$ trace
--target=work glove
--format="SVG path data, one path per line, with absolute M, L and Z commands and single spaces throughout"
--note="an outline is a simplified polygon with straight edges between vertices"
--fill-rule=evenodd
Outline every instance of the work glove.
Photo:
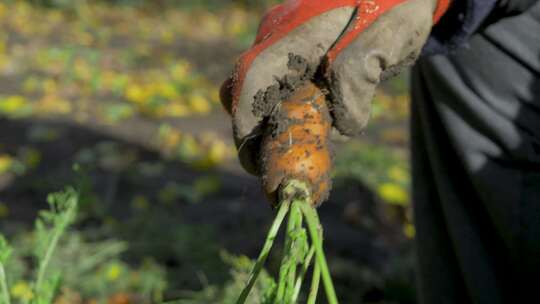
M 282 91 L 293 90 L 294 82 L 315 77 L 321 86 L 327 90 L 334 127 L 343 135 L 354 136 L 360 133 L 367 123 L 372 99 L 377 85 L 381 79 L 396 74 L 404 67 L 413 63 L 419 54 L 433 26 L 448 8 L 451 0 L 288 0 L 266 13 L 260 25 L 256 39 L 252 47 L 241 55 L 231 76 L 221 87 L 221 101 L 232 116 L 234 136 L 242 165 L 250 173 L 259 174 L 258 166 L 261 126 L 273 105 L 272 100 L 281 97 Z M 265 109 L 265 102 L 272 104 Z

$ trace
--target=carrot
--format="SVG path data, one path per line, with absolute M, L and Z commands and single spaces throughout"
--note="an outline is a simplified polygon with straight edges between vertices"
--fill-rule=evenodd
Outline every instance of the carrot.
M 327 199 L 331 186 L 331 175 L 332 161 L 330 143 L 331 120 L 324 96 L 320 89 L 310 82 L 296 89 L 291 96 L 274 105 L 268 119 L 261 147 L 261 167 L 263 186 L 267 194 L 277 207 L 278 212 L 266 238 L 264 245 L 250 274 L 249 278 L 236 303 L 244 304 L 264 265 L 284 219 L 288 215 L 287 228 L 285 234 L 282 259 L 276 288 L 272 292 L 273 303 L 297 303 L 302 285 L 309 268 L 313 268 L 311 284 L 307 303 L 316 303 L 320 282 L 322 282 L 328 304 L 339 304 L 323 249 L 323 236 L 322 227 L 315 208 Z
M 306 183 L 309 187 L 313 205 L 317 206 L 327 199 L 331 186 L 331 174 L 332 162 L 330 142 L 331 119 L 324 95 L 318 87 L 309 82 L 296 90 L 290 97 L 275 106 L 272 115 L 269 120 L 269 125 L 263 137 L 261 152 L 263 188 L 273 202 L 278 202 L 280 190 L 289 180 L 298 180 Z

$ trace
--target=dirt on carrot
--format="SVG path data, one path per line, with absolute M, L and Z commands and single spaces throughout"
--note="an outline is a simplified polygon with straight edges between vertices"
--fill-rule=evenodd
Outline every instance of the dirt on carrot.
M 313 79 L 318 67 L 314 64 L 310 64 L 306 59 L 301 56 L 290 53 L 289 56 L 288 67 L 291 72 L 281 78 L 277 79 L 277 83 L 269 87 L 265 90 L 261 90 L 256 94 L 253 106 L 253 114 L 258 117 L 265 118 L 272 116 L 272 111 L 277 104 L 289 98 L 295 93 L 297 89 L 309 82 Z

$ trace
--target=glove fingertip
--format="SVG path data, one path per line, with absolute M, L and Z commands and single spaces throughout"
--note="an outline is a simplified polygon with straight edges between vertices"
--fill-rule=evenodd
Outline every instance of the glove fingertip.
M 237 147 L 238 156 L 240 163 L 246 172 L 252 175 L 259 176 L 260 174 L 258 166 L 258 149 L 260 145 L 260 138 L 249 138 L 249 136 L 242 139 L 236 138 L 235 142 Z
M 232 88 L 233 82 L 231 77 L 229 77 L 229 78 L 225 80 L 221 86 L 220 91 L 220 99 L 222 104 L 224 108 L 228 113 L 230 115 L 232 115 L 232 101 L 233 103 Z
M 332 82 L 329 97 L 332 101 L 331 112 L 334 127 L 343 135 L 349 137 L 354 137 L 362 134 L 368 123 L 370 112 L 370 106 L 373 95 L 368 93 L 368 92 L 373 90 L 373 87 L 369 86 L 363 89 L 364 94 L 357 95 L 349 94 L 345 94 L 342 89 L 344 85 L 353 85 L 350 83 L 343 83 L 339 81 L 339 77 L 335 77 Z M 352 90 L 345 90 L 350 92 Z

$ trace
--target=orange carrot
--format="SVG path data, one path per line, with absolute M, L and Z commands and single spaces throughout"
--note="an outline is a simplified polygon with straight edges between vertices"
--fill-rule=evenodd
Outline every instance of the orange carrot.
M 324 95 L 318 87 L 311 83 L 307 83 L 296 90 L 292 96 L 276 105 L 269 120 L 269 125 L 263 138 L 261 154 L 263 187 L 271 200 L 277 203 L 280 186 L 284 186 L 286 182 L 294 179 L 306 182 L 311 188 L 312 205 L 317 206 L 327 199 L 331 186 L 331 176 L 332 160 L 330 142 L 331 119 Z

